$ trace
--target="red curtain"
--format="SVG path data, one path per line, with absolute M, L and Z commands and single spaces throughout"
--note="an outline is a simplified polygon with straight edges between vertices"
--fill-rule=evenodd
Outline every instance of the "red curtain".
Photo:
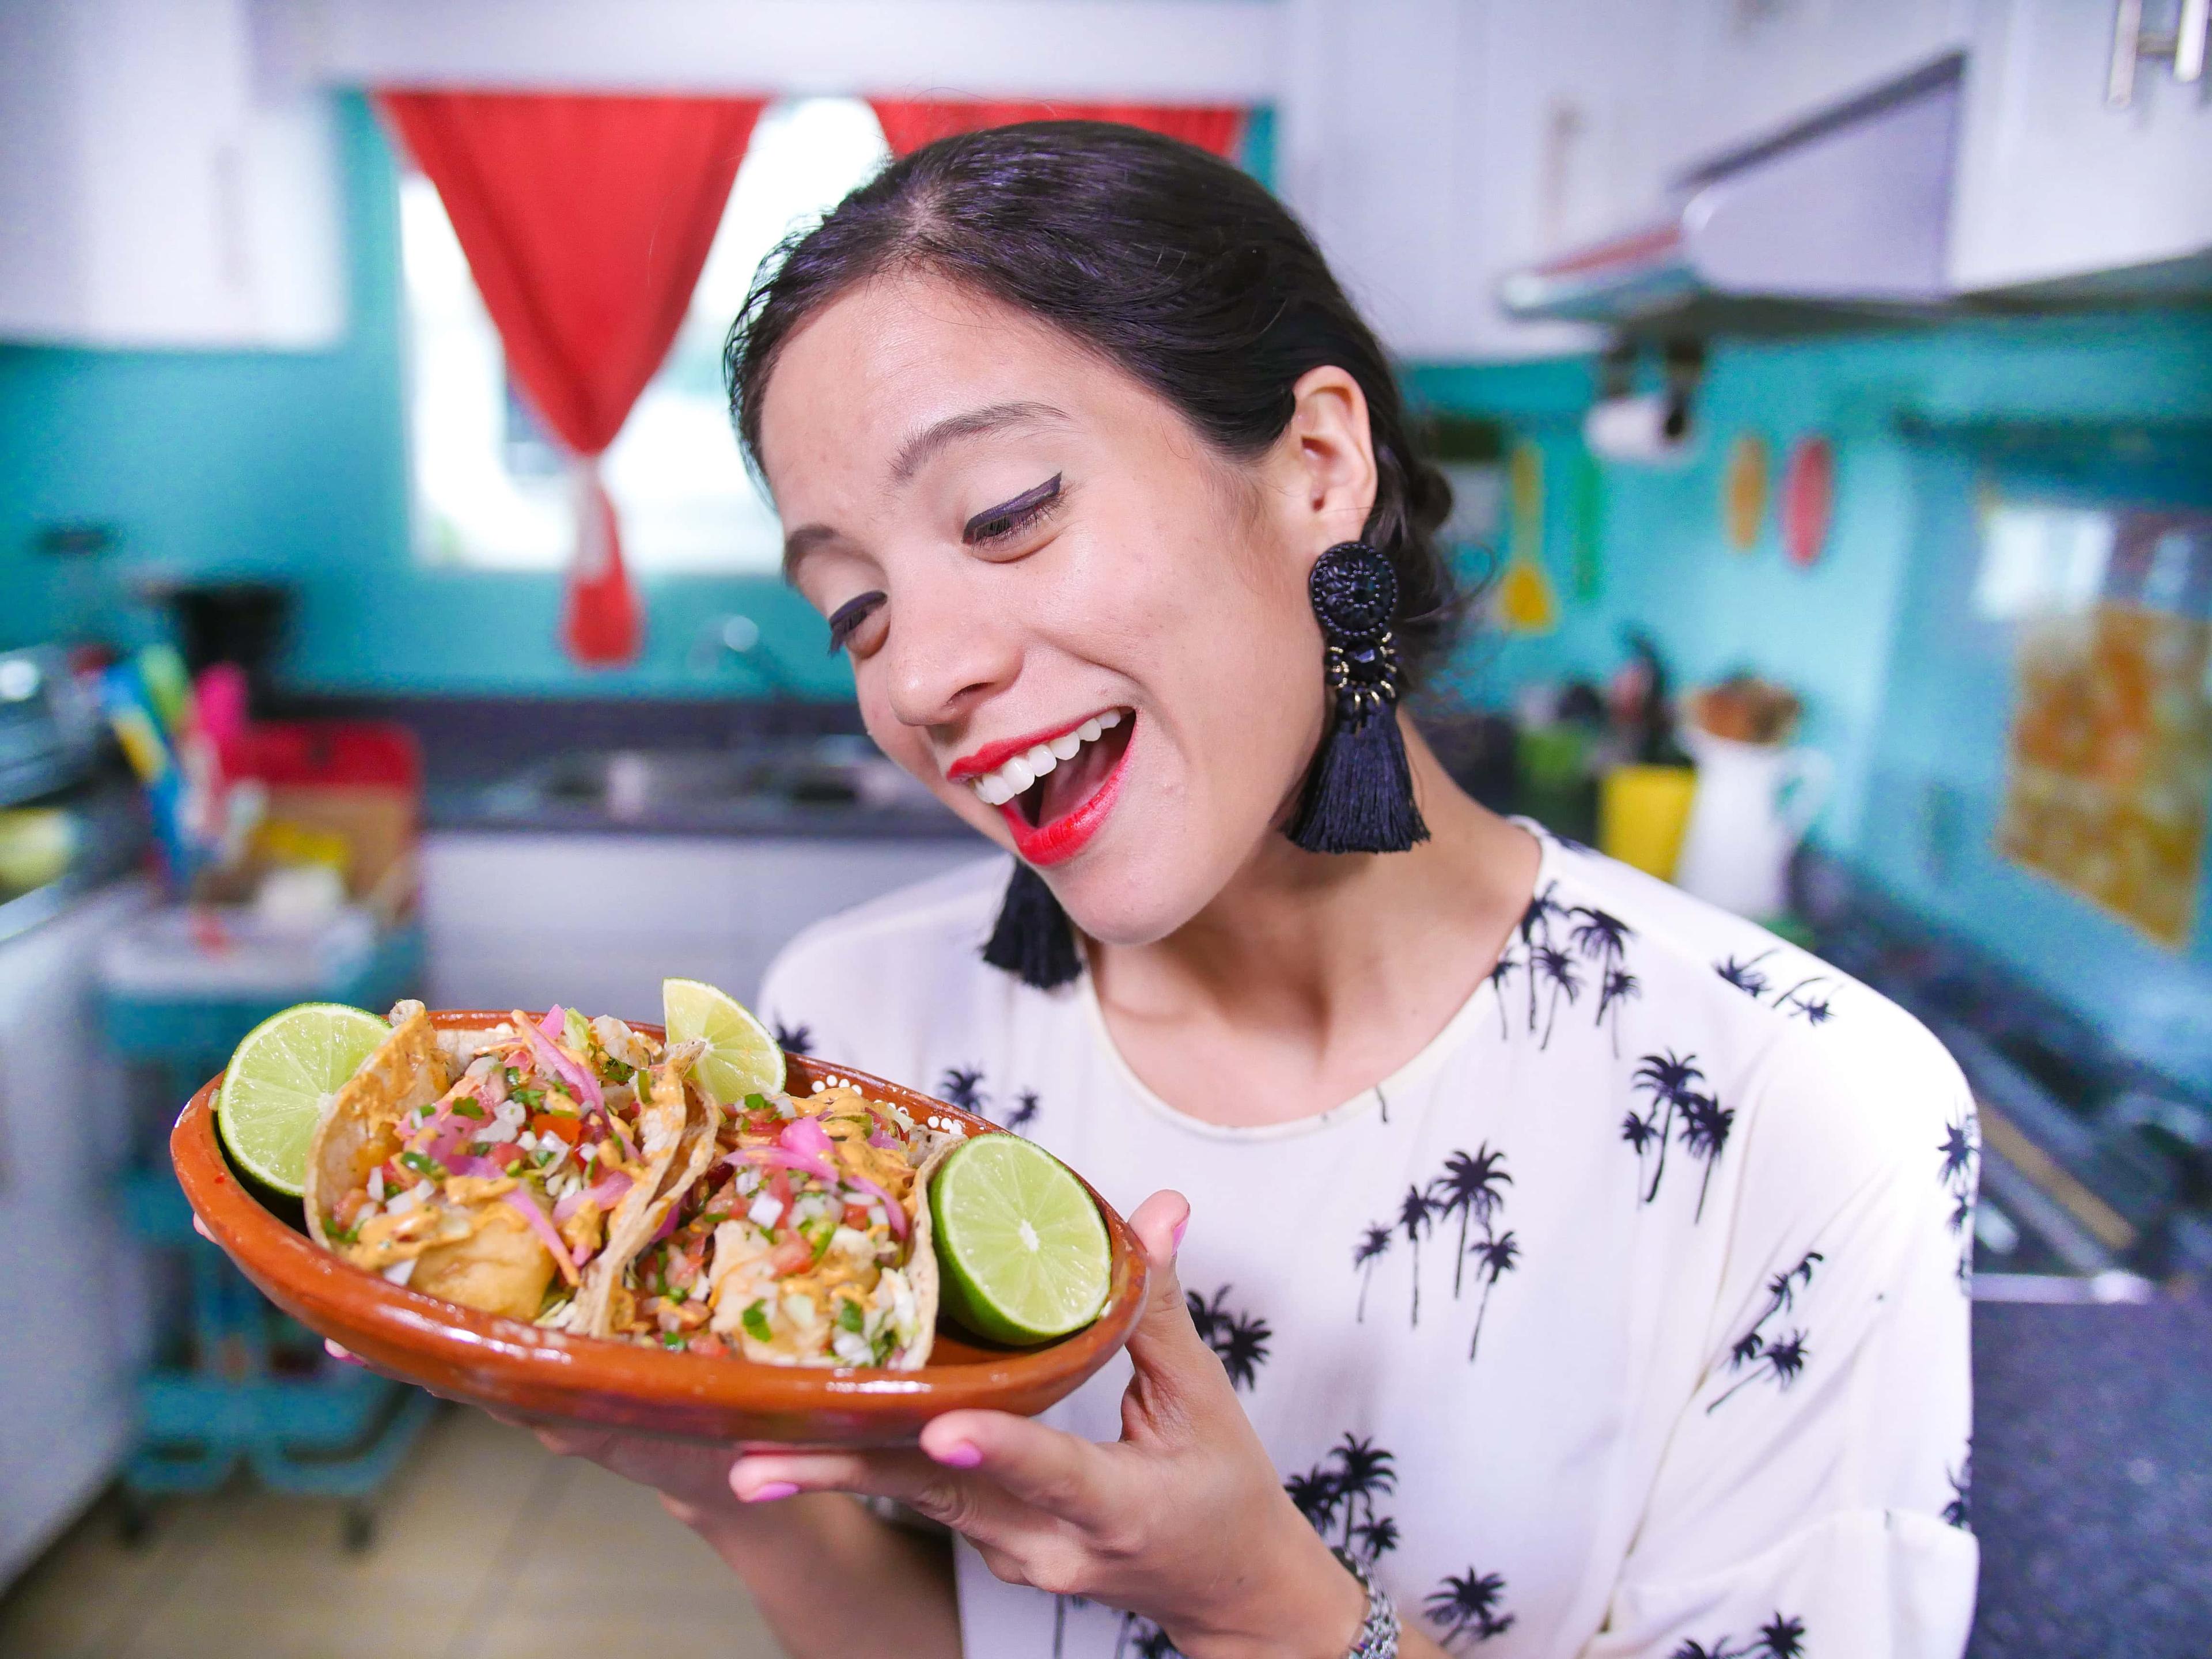
M 1090 119 L 1125 124 L 1175 137 L 1224 157 L 1231 156 L 1241 137 L 1244 112 L 1235 106 L 1160 106 L 1130 104 L 1091 104 L 1035 100 L 944 100 L 878 99 L 870 100 L 894 156 L 902 156 L 939 138 L 989 127 L 1039 119 Z
M 388 118 L 440 195 L 505 349 L 507 364 L 535 410 L 577 461 L 580 496 L 579 545 L 571 566 L 562 623 L 562 641 L 577 661 L 600 665 L 634 660 L 641 642 L 641 616 L 622 559 L 616 516 L 596 465 L 663 360 L 684 318 L 763 100 L 727 98 L 388 91 L 380 99 Z

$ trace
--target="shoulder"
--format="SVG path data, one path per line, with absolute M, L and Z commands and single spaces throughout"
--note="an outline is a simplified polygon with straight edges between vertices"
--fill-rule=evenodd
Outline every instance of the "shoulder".
M 798 1042 L 787 1043 L 890 1075 L 909 1075 L 924 1033 L 954 1021 L 974 1022 L 987 1016 L 985 1004 L 1012 983 L 980 959 L 1004 890 L 1011 863 L 994 854 L 820 921 L 801 932 L 778 954 L 764 977 L 759 998 L 762 1015 Z
M 1578 846 L 1554 842 L 1547 852 L 1545 881 L 1553 884 L 1546 923 L 1570 950 L 1613 949 L 1621 970 L 1635 974 L 1638 1032 L 1655 1050 L 1702 1048 L 1710 1086 L 1733 1094 L 1726 1104 L 1759 1118 L 1759 1139 L 1788 1139 L 1806 1156 L 1839 1157 L 1850 1167 L 1924 1159 L 1970 1109 L 1967 1087 L 1954 1061 L 1935 1036 L 1906 1010 L 1808 951 L 1649 876 Z

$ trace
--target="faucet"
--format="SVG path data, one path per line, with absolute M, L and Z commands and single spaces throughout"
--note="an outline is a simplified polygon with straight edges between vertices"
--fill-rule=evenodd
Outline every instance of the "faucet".
M 734 611 L 708 617 L 697 629 L 686 659 L 692 673 L 709 676 L 726 662 L 732 662 L 753 676 L 767 696 L 778 700 L 795 697 L 799 694 L 773 652 L 762 648 L 762 631 L 757 621 L 745 614 Z

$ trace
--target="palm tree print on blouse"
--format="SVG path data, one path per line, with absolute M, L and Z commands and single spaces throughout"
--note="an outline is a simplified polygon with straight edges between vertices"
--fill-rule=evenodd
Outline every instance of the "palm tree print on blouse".
M 1516 1614 L 1499 1611 L 1505 1587 L 1504 1577 L 1497 1572 L 1480 1574 L 1471 1566 L 1465 1573 L 1447 1575 L 1439 1587 L 1425 1598 L 1425 1609 L 1430 1621 L 1439 1630 L 1438 1643 L 1449 1650 L 1482 1643 L 1505 1632 L 1514 1625 Z
M 1961 1286 L 1970 1286 L 1972 1269 L 1973 1240 L 1971 1225 L 1978 1182 L 1979 1145 L 1978 1119 L 1970 1101 L 1962 1103 L 1948 1123 L 1945 1137 L 1938 1149 L 1941 1158 L 1941 1181 L 1953 1204 L 1946 1222 L 1953 1236 L 1960 1241 L 1956 1277 Z
M 1353 1265 L 1360 1274 L 1360 1289 L 1357 1306 L 1356 1322 L 1364 1322 L 1364 1308 L 1376 1261 L 1388 1252 L 1395 1236 L 1391 1228 L 1371 1223 L 1365 1230 L 1353 1251 Z
M 1695 1086 L 1706 1080 L 1693 1055 L 1679 1057 L 1670 1049 L 1662 1054 L 1644 1055 L 1632 1078 L 1634 1088 L 1651 1097 L 1649 1111 L 1639 1115 L 1632 1107 L 1624 1119 L 1620 1134 L 1637 1156 L 1640 1180 L 1648 1154 L 1655 1146 L 1658 1151 L 1640 1200 L 1647 1205 L 1656 1200 L 1662 1182 L 1669 1146 L 1677 1143 L 1705 1165 L 1693 1223 L 1700 1222 L 1711 1175 L 1730 1137 L 1735 1112 Z
M 1761 1626 L 1754 1638 L 1739 1646 L 1734 1636 L 1723 1637 L 1709 1645 L 1693 1639 L 1686 1639 L 1670 1655 L 1668 1659 L 1802 1659 L 1805 1652 L 1805 1626 L 1802 1618 L 1786 1617 L 1778 1611 L 1771 1621 Z
M 811 1053 L 812 1038 L 810 1026 L 804 1023 L 788 1026 L 779 1018 L 771 1020 L 774 1038 L 778 1047 L 790 1053 L 805 1055 Z
M 1802 1329 L 1777 1339 L 1766 1334 L 1767 1324 L 1794 1307 L 1797 1292 L 1811 1284 L 1815 1267 L 1826 1260 L 1821 1253 L 1808 1250 L 1792 1268 L 1771 1276 L 1767 1284 L 1768 1302 L 1757 1319 L 1731 1346 L 1728 1370 L 1732 1374 L 1750 1366 L 1749 1372 L 1711 1402 L 1706 1408 L 1708 1414 L 1750 1382 L 1763 1375 L 1770 1376 L 1786 1391 L 1801 1372 L 1808 1353 Z
M 1320 1462 L 1309 1470 L 1292 1474 L 1283 1484 L 1294 1505 L 1325 1540 L 1335 1530 L 1341 1547 L 1370 1563 L 1397 1545 L 1401 1534 L 1394 1518 L 1377 1512 L 1376 1498 L 1395 1492 L 1395 1455 L 1370 1439 L 1346 1431 Z
M 1808 1024 L 1820 1025 L 1833 1017 L 1828 994 L 1822 988 L 1834 985 L 1833 975 L 1823 973 L 1808 975 L 1778 991 L 1761 964 L 1784 947 L 1778 945 L 1742 961 L 1732 955 L 1715 965 L 1715 971 L 1723 980 L 1764 1006 L 1783 1011 L 1788 1016 L 1803 1018 Z
M 1231 1287 L 1224 1284 L 1208 1302 L 1194 1291 L 1185 1293 L 1190 1315 L 1200 1337 L 1221 1360 L 1234 1388 L 1249 1390 L 1255 1383 L 1258 1367 L 1267 1360 L 1273 1334 L 1267 1322 L 1255 1315 L 1239 1313 L 1225 1305 Z
M 1946 1470 L 1946 1479 L 1954 1494 L 1942 1511 L 1942 1518 L 1947 1524 L 1961 1530 L 1971 1531 L 1972 1442 L 1970 1437 L 1957 1471 Z
M 1597 907 L 1566 905 L 1557 897 L 1558 882 L 1553 881 L 1532 898 L 1518 925 L 1519 953 L 1508 945 L 1488 975 L 1498 1003 L 1502 1037 L 1511 1035 L 1505 1006 L 1505 986 L 1515 972 L 1521 974 L 1527 994 L 1527 1030 L 1535 1033 L 1540 1012 L 1544 1025 L 1539 1048 L 1547 1048 L 1563 1003 L 1574 1007 L 1585 988 L 1596 990 L 1595 1025 L 1611 1029 L 1617 1054 L 1620 1006 L 1640 994 L 1640 982 L 1625 966 L 1627 944 L 1634 931 L 1626 921 Z M 1591 965 L 1592 978 L 1583 979 L 1582 962 Z
M 988 1118 L 989 1097 L 983 1088 L 984 1074 L 980 1067 L 947 1067 L 937 1085 L 939 1096 L 951 1105 Z
M 1041 1106 L 1039 1093 L 1035 1089 L 1025 1089 L 1016 1093 L 1014 1109 L 1006 1115 L 1002 1127 L 1016 1133 L 1025 1133 L 1038 1116 Z
M 1468 1358 L 1474 1359 L 1490 1295 L 1498 1279 L 1515 1266 L 1520 1249 L 1512 1231 L 1499 1234 L 1494 1226 L 1504 1199 L 1498 1188 L 1513 1182 L 1501 1152 L 1493 1152 L 1485 1142 L 1472 1156 L 1462 1149 L 1447 1156 L 1443 1172 L 1432 1182 L 1428 1194 L 1434 1215 L 1448 1218 L 1456 1214 L 1460 1223 L 1459 1248 L 1455 1259 L 1453 1293 L 1455 1301 L 1462 1291 L 1465 1264 L 1471 1255 L 1479 1261 L 1478 1276 L 1482 1286 Z M 1480 1225 L 1480 1234 L 1471 1238 L 1471 1228 Z
M 1431 1229 L 1436 1206 L 1419 1186 L 1409 1185 L 1400 1204 L 1397 1224 L 1403 1231 L 1413 1251 L 1411 1326 L 1418 1327 L 1419 1306 L 1419 1247 L 1422 1235 Z

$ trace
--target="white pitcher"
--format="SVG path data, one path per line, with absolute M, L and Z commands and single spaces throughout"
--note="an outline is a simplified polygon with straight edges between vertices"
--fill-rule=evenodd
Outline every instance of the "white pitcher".
M 1686 720 L 1678 734 L 1698 768 L 1697 787 L 1674 881 L 1684 890 L 1735 913 L 1759 921 L 1781 915 L 1787 908 L 1787 870 L 1791 856 L 1827 798 L 1834 773 L 1827 756 L 1815 750 L 1747 743 L 1711 735 Z

